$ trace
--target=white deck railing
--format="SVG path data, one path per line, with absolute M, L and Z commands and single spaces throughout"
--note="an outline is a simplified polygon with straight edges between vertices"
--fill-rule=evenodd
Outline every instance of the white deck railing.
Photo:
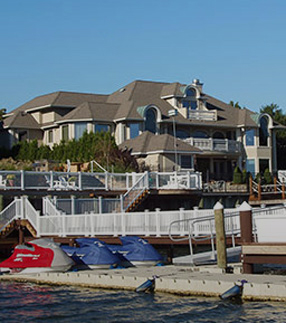
M 117 190 L 128 191 L 137 183 L 140 178 L 145 177 L 150 189 L 170 189 L 169 185 L 174 185 L 175 181 L 177 184 L 177 188 L 196 189 L 202 189 L 201 178 L 201 173 L 190 171 L 183 171 L 179 173 L 174 172 L 164 173 L 157 172 L 135 173 L 88 173 L 78 172 L 74 173 L 66 172 L 51 172 L 17 171 L 1 171 L 0 172 L 0 190 L 39 190 L 56 191 L 73 190 L 77 191 L 88 190 Z
M 229 152 L 240 152 L 241 150 L 241 143 L 237 141 L 233 140 L 225 139 L 202 138 L 197 138 L 192 137 L 185 139 L 184 140 L 184 141 L 192 146 L 194 146 L 204 151 L 210 151 Z
M 170 225 L 172 228 L 172 235 L 186 237 L 190 236 L 190 224 L 192 228 L 192 236 L 198 237 L 214 235 L 214 214 L 212 209 L 204 210 L 195 209 L 193 210 L 186 210 L 182 209 L 171 211 L 161 211 L 159 208 L 154 211 L 150 211 L 123 213 L 125 212 L 98 214 L 93 213 L 77 214 L 65 214 L 60 212 L 56 215 L 49 214 L 40 216 L 40 212 L 35 209 L 25 196 L 20 199 L 16 199 L 0 213 L 0 222 L 3 228 L 14 219 L 18 218 L 23 219 L 28 219 L 37 231 L 37 236 L 69 236 L 73 235 L 96 236 L 108 235 L 112 236 L 127 235 L 135 235 L 165 237 L 170 235 Z M 238 209 L 225 209 L 225 226 L 227 234 L 232 233 L 239 234 L 240 228 Z M 282 214 L 286 214 L 285 208 L 279 208 L 264 208 L 253 211 L 254 229 L 255 231 L 255 218 L 264 215 L 270 218 Z
M 190 110 L 189 113 L 189 119 L 193 120 L 210 121 L 216 121 L 217 119 L 217 110 L 210 111 L 204 110 Z

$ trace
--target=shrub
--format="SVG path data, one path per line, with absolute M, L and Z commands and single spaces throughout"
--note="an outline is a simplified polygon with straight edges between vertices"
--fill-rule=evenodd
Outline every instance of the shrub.
M 242 182 L 242 173 L 239 167 L 237 165 L 234 170 L 233 177 L 233 183 L 236 184 L 241 184 Z
M 265 168 L 264 175 L 264 179 L 266 184 L 272 184 L 273 182 L 273 180 L 270 172 L 268 168 L 266 170 Z

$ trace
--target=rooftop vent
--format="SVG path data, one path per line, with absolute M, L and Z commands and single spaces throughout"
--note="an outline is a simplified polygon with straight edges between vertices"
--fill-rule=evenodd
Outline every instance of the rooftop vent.
M 125 91 L 125 88 L 122 88 L 118 91 L 121 93 Z

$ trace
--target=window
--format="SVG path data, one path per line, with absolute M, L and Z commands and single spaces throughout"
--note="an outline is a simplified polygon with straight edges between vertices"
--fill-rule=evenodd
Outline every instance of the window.
M 246 135 L 245 133 L 246 139 L 246 146 L 254 146 L 255 132 L 255 130 L 253 129 L 250 129 L 246 130 Z
M 259 145 L 262 146 L 268 146 L 268 139 L 269 135 L 268 128 L 268 119 L 266 117 L 262 117 L 260 120 L 259 137 Z
M 247 159 L 246 162 L 246 171 L 251 173 L 253 177 L 254 175 L 255 177 L 255 160 L 253 159 Z
M 180 129 L 176 131 L 176 137 L 181 139 L 185 139 L 189 137 L 188 133 L 184 130 L 180 130 Z
M 156 118 L 157 114 L 155 110 L 153 109 L 148 109 L 146 113 L 145 128 L 145 130 L 149 131 L 155 134 L 157 131 Z
M 49 130 L 48 133 L 48 143 L 53 143 L 53 130 Z
M 109 130 L 109 125 L 105 124 L 96 124 L 94 128 L 94 132 L 108 132 Z
M 225 139 L 224 135 L 222 135 L 224 134 L 220 132 L 216 132 L 213 134 L 213 138 L 216 139 Z
M 264 173 L 267 168 L 269 171 L 269 160 L 267 159 L 259 159 L 259 171 L 262 175 Z
M 139 134 L 139 129 L 140 127 L 138 123 L 132 123 L 129 125 L 130 129 L 130 139 L 137 137 Z
M 189 97 L 196 97 L 196 90 L 193 88 L 188 88 L 186 91 L 186 96 Z
M 202 131 L 196 131 L 193 133 L 193 137 L 196 138 L 209 138 L 208 134 L 206 132 Z
M 75 123 L 75 139 L 78 140 L 81 136 L 82 138 L 83 133 L 87 130 L 87 123 L 83 122 L 78 122 L 80 123 Z
M 64 125 L 63 127 L 62 125 L 62 140 L 64 141 L 68 141 L 69 139 L 69 135 L 68 131 L 69 131 L 68 125 Z
M 193 157 L 190 155 L 181 155 L 181 168 L 184 169 L 192 169 L 193 167 Z
M 182 102 L 183 107 L 188 108 L 186 109 L 196 110 L 197 108 L 196 90 L 192 88 L 188 88 L 185 93 L 186 96 Z

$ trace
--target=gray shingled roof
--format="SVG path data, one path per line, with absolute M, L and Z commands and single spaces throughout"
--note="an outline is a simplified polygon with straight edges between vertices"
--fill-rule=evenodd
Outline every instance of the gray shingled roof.
M 39 107 L 45 106 L 64 107 L 75 107 L 84 102 L 105 102 L 109 96 L 105 95 L 82 93 L 72 92 L 61 91 L 39 96 L 27 102 L 9 113 L 14 113 L 20 111 L 24 111 Z
M 147 130 L 140 135 L 135 138 L 125 141 L 121 144 L 119 146 L 120 149 L 126 149 L 131 150 L 131 154 L 135 155 L 138 154 L 149 154 L 153 152 L 175 152 L 174 143 L 174 137 L 168 134 L 155 135 Z M 176 148 L 177 152 L 182 153 L 200 153 L 201 150 L 184 142 L 180 139 L 176 139 Z
M 174 108 L 165 100 L 160 98 L 163 96 L 173 95 L 182 96 L 182 89 L 187 85 L 179 83 L 170 83 L 146 81 L 137 80 L 129 84 L 109 95 L 104 95 L 81 93 L 60 91 L 37 97 L 11 112 L 14 113 L 29 110 L 35 108 L 44 106 L 59 107 L 63 108 L 67 107 L 76 109 L 59 118 L 56 122 L 61 122 L 64 120 L 74 120 L 87 119 L 108 120 L 113 121 L 121 119 L 130 120 L 143 120 L 143 116 L 138 113 L 138 107 L 151 105 L 156 105 L 160 110 L 162 114 L 162 123 L 172 123 L 172 119 L 168 117 L 168 111 Z M 226 127 L 236 127 L 240 125 L 256 127 L 257 125 L 250 116 L 254 113 L 247 109 L 238 109 L 208 95 L 204 95 L 208 109 L 217 109 L 218 121 L 212 121 L 188 120 L 179 114 L 175 118 L 177 125 L 211 126 Z M 6 118 L 5 125 L 10 123 L 9 118 Z
M 116 115 L 115 119 L 139 119 L 143 120 L 143 118 L 138 112 L 136 108 L 153 104 L 159 108 L 163 116 L 163 122 L 170 122 L 173 120 L 168 117 L 168 111 L 174 107 L 163 99 L 161 99 L 162 96 L 175 95 L 181 96 L 182 94 L 181 89 L 187 86 L 185 84 L 175 83 L 168 83 L 145 81 L 134 81 L 109 96 L 107 102 L 120 103 L 120 106 Z M 245 123 L 249 126 L 257 126 L 250 117 L 253 112 L 246 109 L 238 109 L 215 98 L 204 94 L 204 95 L 208 109 L 217 109 L 218 119 L 217 121 L 207 121 L 191 120 L 185 119 L 182 115 L 178 114 L 175 118 L 177 124 L 185 125 L 212 126 L 219 126 L 234 127 Z
M 60 120 L 56 123 L 61 123 L 65 121 L 66 120 L 91 120 L 106 121 L 113 122 L 115 116 L 119 106 L 119 104 L 103 103 L 85 102 L 81 104 L 76 108 L 67 114 Z
M 10 128 L 14 128 L 33 129 L 40 129 L 40 126 L 33 117 L 29 114 L 27 114 L 22 112 L 18 112 L 9 117 L 8 117 L 3 120 L 4 126 L 5 128 L 9 127 Z

